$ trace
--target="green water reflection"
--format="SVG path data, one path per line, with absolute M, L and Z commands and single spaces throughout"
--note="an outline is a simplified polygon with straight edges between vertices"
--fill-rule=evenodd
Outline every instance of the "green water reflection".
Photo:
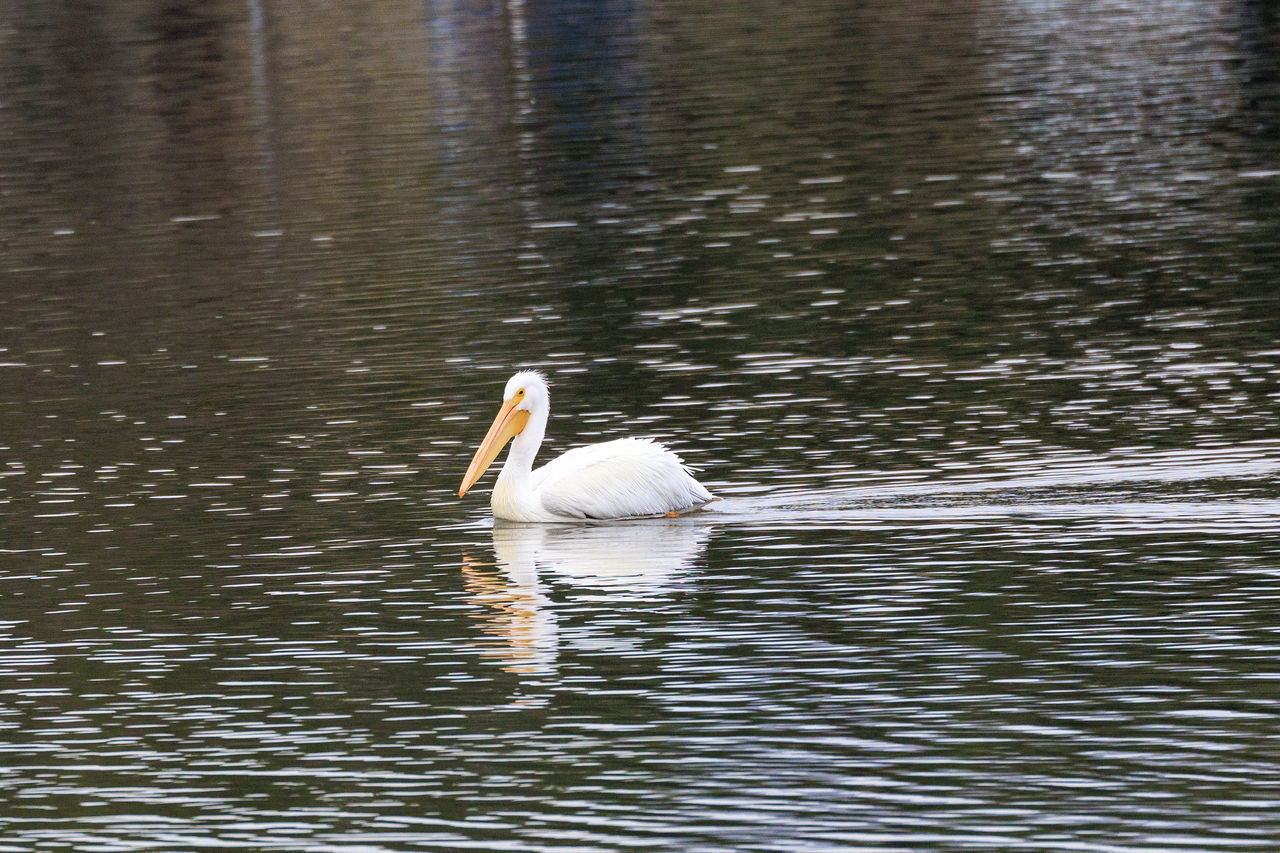
M 1202 3 L 1173 8 L 1002 3 L 925 4 L 351 3 L 299 11 L 255 1 L 15 8 L 0 28 L 0 609 L 0 833 L 14 849 L 174 848 L 616 850 L 1269 849 L 1280 832 L 1275 688 L 1280 374 L 1276 15 L 1258 3 Z M 483 489 L 458 502 L 455 488 L 510 371 L 540 366 L 555 383 L 548 452 L 627 433 L 668 439 L 725 501 L 697 518 L 617 528 L 492 526 Z

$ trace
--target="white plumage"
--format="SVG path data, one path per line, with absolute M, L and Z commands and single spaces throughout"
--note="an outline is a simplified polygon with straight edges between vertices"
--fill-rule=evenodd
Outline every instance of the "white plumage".
M 509 439 L 512 445 L 492 493 L 491 504 L 495 517 L 516 521 L 541 522 L 647 517 L 678 514 L 695 509 L 715 498 L 698 482 L 676 454 L 651 439 L 626 438 L 572 449 L 534 471 L 531 465 L 543 438 L 550 408 L 549 391 L 545 377 L 534 371 L 521 371 L 508 380 L 501 409 L 471 463 L 458 494 L 463 495 L 484 472 Z

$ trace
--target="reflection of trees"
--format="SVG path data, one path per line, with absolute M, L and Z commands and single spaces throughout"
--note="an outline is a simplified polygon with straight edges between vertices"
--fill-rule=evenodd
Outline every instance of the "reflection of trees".
M 1231 103 L 1239 82 L 1215 42 L 1201 37 L 1207 25 L 1202 7 L 1177 7 L 1153 17 L 1143 4 L 1116 4 L 1103 10 L 1068 6 L 1011 6 L 1004 11 L 1005 25 L 990 41 L 1025 46 L 1030 62 L 997 53 L 988 65 L 993 87 L 1004 97 L 993 112 L 994 128 L 1005 137 L 1000 165 L 1018 180 L 1005 209 L 1011 214 L 1002 242 L 1013 250 L 1092 258 L 1117 253 L 1200 253 L 1184 242 L 1231 230 L 1236 210 L 1220 189 L 1232 176 L 1222 152 L 1226 140 L 1217 125 L 1223 105 Z
M 3 142 L 0 146 L 0 170 L 5 176 L 5 199 L 2 237 L 8 252 L 29 250 L 30 230 L 46 239 L 52 230 L 75 227 L 90 221 L 115 222 L 115 212 L 130 183 L 117 164 L 129 154 L 129 138 L 120 126 L 131 105 L 127 59 L 118 48 L 121 22 L 95 4 L 77 3 L 19 9 L 7 15 L 0 36 L 0 83 L 5 94 L 3 109 Z
M 1280 208 L 1280 182 L 1274 174 L 1277 161 L 1277 147 L 1280 143 L 1280 13 L 1275 4 L 1261 0 L 1250 0 L 1242 5 L 1242 46 L 1244 61 L 1241 73 L 1244 82 L 1240 115 L 1243 134 L 1250 143 L 1250 159 L 1261 165 L 1261 172 L 1273 172 L 1271 179 L 1256 180 L 1244 195 L 1244 210 L 1259 223 L 1260 233 L 1245 245 L 1263 269 L 1274 266 L 1276 245 L 1280 245 L 1280 218 L 1275 214 Z
M 1244 56 L 1242 75 L 1244 84 L 1242 112 L 1245 134 L 1274 143 L 1280 140 L 1280 13 L 1275 4 L 1264 0 L 1246 0 L 1241 6 L 1241 46 Z
M 585 8 L 556 2 L 507 3 L 499 14 L 483 14 L 474 4 L 439 1 L 430 3 L 431 59 L 437 82 L 436 116 L 444 182 L 449 187 L 440 224 L 460 248 L 453 260 L 468 267 L 468 278 L 483 277 L 488 299 L 502 310 L 515 312 L 548 304 L 583 321 L 539 344 L 543 351 L 582 345 L 605 352 L 627 337 L 637 289 L 624 270 L 639 257 L 632 255 L 635 228 L 644 226 L 646 197 L 654 191 L 649 150 L 653 109 L 649 62 L 645 52 L 649 28 L 644 9 L 629 0 L 615 0 Z M 674 282 L 649 277 L 641 289 L 675 294 Z M 496 243 L 512 253 L 494 257 L 488 250 Z
M 1200 20 L 1191 6 L 1154 16 L 1138 5 L 989 3 L 857 4 L 837 0 L 719 5 L 697 0 L 586 3 L 368 0 L 298 10 L 269 2 L 23 5 L 0 32 L 6 216 L 2 235 L 11 267 L 33 271 L 10 290 L 45 296 L 50 274 L 75 279 L 75 310 L 122 314 L 141 351 L 184 348 L 187 364 L 237 352 L 337 374 L 358 362 L 382 372 L 339 380 L 326 398 L 386 393 L 398 403 L 421 392 L 426 362 L 436 368 L 446 406 L 470 407 L 472 368 L 562 356 L 577 367 L 606 357 L 577 388 L 603 394 L 597 408 L 639 415 L 663 393 L 711 398 L 705 373 L 733 371 L 737 355 L 766 347 L 818 358 L 880 357 L 974 366 L 1006 351 L 1065 361 L 1090 334 L 1134 335 L 1154 312 L 1197 311 L 1214 330 L 1235 298 L 1275 299 L 1262 285 L 1274 266 L 1275 179 L 1237 179 L 1275 156 L 1276 13 L 1267 3 L 1247 2 Z M 231 397 L 230 419 L 309 393 L 289 375 L 224 371 L 212 386 L 176 379 L 182 400 Z M 877 409 L 921 388 L 881 371 L 858 385 L 859 402 Z M 665 318 L 664 310 L 747 303 L 720 318 Z M 120 353 L 75 352 L 64 360 L 88 363 Z M 1045 288 L 1064 294 L 1028 304 L 1027 294 Z M 297 430 L 319 433 L 332 412 Z M 74 230 L 76 239 L 50 244 L 50 234 Z
M 165 128 L 163 155 L 157 160 L 178 190 L 173 201 L 178 211 L 188 214 L 208 213 L 201 203 L 225 204 L 234 196 L 224 182 L 229 178 L 244 116 L 238 115 L 233 77 L 244 72 L 243 63 L 233 61 L 231 23 L 225 16 L 228 9 L 217 4 L 172 2 L 159 6 L 148 24 L 155 44 L 147 69 L 152 85 L 154 110 Z

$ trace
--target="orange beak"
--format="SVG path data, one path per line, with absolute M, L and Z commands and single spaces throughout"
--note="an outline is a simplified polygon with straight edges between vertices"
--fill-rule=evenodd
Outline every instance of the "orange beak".
M 486 471 L 506 444 L 524 429 L 528 421 L 530 413 L 526 410 L 516 410 L 517 399 L 513 398 L 505 401 L 497 414 L 484 439 L 470 463 L 459 490 L 459 497 L 463 496 Z

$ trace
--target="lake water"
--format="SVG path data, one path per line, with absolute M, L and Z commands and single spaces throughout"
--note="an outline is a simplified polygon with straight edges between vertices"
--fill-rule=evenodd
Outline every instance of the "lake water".
M 1280 830 L 1280 20 L 1264 3 L 853 3 L 813 0 L 785 4 L 360 2 L 295 8 L 249 2 L 18 5 L 0 30 L 0 851 L 278 850 L 341 853 L 441 850 L 566 851 L 1277 850 Z M 668 440 L 723 500 L 688 518 L 583 526 L 495 525 L 486 506 L 492 472 L 461 502 L 455 491 L 514 369 L 540 367 L 554 384 L 546 457 L 576 444 L 635 433 Z

